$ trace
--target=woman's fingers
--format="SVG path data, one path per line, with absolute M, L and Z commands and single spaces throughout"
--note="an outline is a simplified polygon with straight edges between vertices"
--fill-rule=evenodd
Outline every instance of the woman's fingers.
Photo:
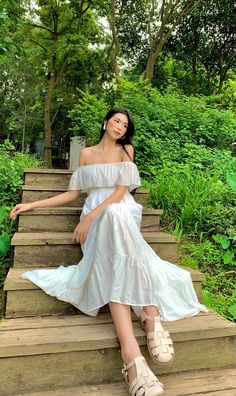
M 16 217 L 20 212 L 20 207 L 21 209 L 20 205 L 16 205 L 12 210 L 10 213 L 10 218 L 15 219 Z
M 76 243 L 80 243 L 80 244 L 85 242 L 87 237 L 88 232 L 86 232 L 75 230 L 73 234 L 72 241 Z

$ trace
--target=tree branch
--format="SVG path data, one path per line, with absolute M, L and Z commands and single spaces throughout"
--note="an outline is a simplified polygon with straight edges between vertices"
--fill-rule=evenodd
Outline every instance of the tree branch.
M 55 113 L 54 114 L 54 115 L 51 122 L 51 128 L 56 118 L 58 113 L 61 106 L 62 105 L 59 105 Z
M 39 46 L 44 50 L 47 52 L 47 48 L 46 48 L 41 44 L 34 40 L 34 39 L 31 38 L 29 39 L 30 41 L 31 42 L 38 45 Z
M 28 26 L 40 28 L 45 30 L 51 33 L 53 33 L 53 29 L 52 31 L 51 29 L 44 26 L 31 23 L 27 23 Z

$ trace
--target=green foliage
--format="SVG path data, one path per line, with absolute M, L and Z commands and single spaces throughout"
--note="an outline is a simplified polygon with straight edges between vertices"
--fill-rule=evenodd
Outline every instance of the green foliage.
M 223 263 L 221 251 L 219 250 L 217 245 L 213 244 L 210 240 L 206 240 L 200 243 L 185 241 L 181 243 L 180 252 L 180 264 L 189 266 L 189 267 L 203 271 L 206 277 L 203 283 L 203 303 L 228 319 L 236 321 L 236 294 L 235 271 L 230 269 Z
M 211 106 L 207 104 L 207 99 L 203 97 L 188 97 L 171 94 L 162 95 L 157 90 L 150 87 L 142 82 L 136 83 L 123 81 L 118 88 L 115 104 L 121 106 L 128 108 L 133 114 L 136 124 L 136 128 L 135 145 L 137 149 L 137 162 L 141 169 L 141 175 L 147 179 L 152 180 L 157 173 L 160 167 L 168 161 L 172 161 L 180 163 L 185 162 L 196 168 L 214 170 L 216 165 L 223 173 L 227 168 L 231 169 L 233 161 L 236 167 L 236 161 L 232 156 L 230 150 L 232 141 L 235 139 L 236 119 L 235 114 L 230 110 L 221 110 L 213 105 Z
M 30 156 L 24 153 L 16 152 L 14 146 L 6 139 L 5 143 L 0 145 L 0 201 L 2 204 L 11 205 L 19 199 L 20 190 L 23 183 L 23 170 L 27 167 L 34 167 L 39 166 L 38 160 L 32 156 Z
M 171 228 L 175 228 L 176 224 L 187 234 L 200 238 L 204 235 L 207 236 L 217 232 L 222 232 L 222 227 L 231 227 L 233 221 L 232 216 L 234 200 L 234 194 L 224 182 L 220 179 L 218 171 L 211 175 L 203 171 L 198 171 L 191 168 L 190 164 L 181 164 L 170 162 L 160 169 L 150 189 L 149 199 L 149 203 L 152 207 L 164 209 L 164 219 L 170 224 L 171 218 L 173 223 Z
M 93 145 L 97 143 L 99 139 L 102 122 L 108 110 L 108 106 L 102 98 L 99 99 L 94 95 L 79 90 L 80 98 L 77 103 L 73 109 L 69 114 L 72 121 L 72 127 L 71 129 L 76 136 L 86 137 L 86 145 Z
M 20 193 L 23 182 L 23 172 L 26 167 L 36 167 L 40 165 L 39 161 L 32 156 L 22 153 L 16 152 L 14 147 L 7 139 L 5 143 L 0 145 L 0 200 L 1 204 L 0 209 L 0 287 L 4 279 L 10 264 L 8 253 L 10 245 L 10 240 L 12 235 L 15 231 L 15 222 L 9 218 L 9 211 L 16 203 L 20 202 Z
M 236 238 L 236 233 L 233 234 L 229 236 L 219 234 L 213 235 L 213 239 L 222 246 L 222 256 L 224 264 L 232 265 L 232 266 L 236 267 L 236 261 L 234 260 L 236 253 L 236 242 L 235 244 Z

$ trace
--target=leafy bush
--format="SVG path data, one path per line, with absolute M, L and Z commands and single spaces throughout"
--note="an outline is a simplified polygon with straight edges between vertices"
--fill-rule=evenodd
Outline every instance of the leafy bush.
M 236 293 L 235 270 L 234 270 L 223 263 L 221 251 L 218 248 L 218 246 L 208 240 L 197 244 L 185 240 L 181 245 L 180 252 L 180 261 L 182 265 L 186 265 L 192 268 L 200 270 L 204 272 L 206 277 L 203 283 L 203 303 L 217 311 L 218 313 L 231 320 L 236 321 Z
M 26 167 L 36 167 L 40 165 L 39 161 L 35 158 L 27 154 L 16 152 L 13 145 L 6 139 L 5 143 L 0 145 L 0 200 L 1 204 L 0 209 L 0 287 L 3 282 L 10 264 L 8 253 L 10 245 L 10 239 L 15 230 L 15 222 L 9 218 L 9 211 L 16 203 L 20 202 L 20 194 L 23 181 L 23 172 Z
M 101 124 L 108 110 L 108 105 L 102 98 L 98 98 L 94 95 L 78 90 L 81 97 L 75 106 L 71 111 L 69 115 L 72 121 L 72 126 L 71 130 L 78 136 L 86 137 L 86 145 L 93 145 L 97 143 L 99 138 L 101 128 Z
M 172 221 L 172 229 L 178 228 L 187 234 L 200 238 L 204 235 L 211 235 L 214 233 L 222 233 L 222 228 L 224 229 L 233 227 L 233 215 L 235 203 L 235 195 L 228 185 L 221 180 L 217 171 L 212 175 L 202 171 L 197 171 L 191 168 L 189 164 L 181 164 L 170 162 L 160 169 L 155 179 L 154 183 L 150 185 L 149 205 L 155 208 L 164 208 L 164 213 L 163 220 L 169 223 L 169 226 Z

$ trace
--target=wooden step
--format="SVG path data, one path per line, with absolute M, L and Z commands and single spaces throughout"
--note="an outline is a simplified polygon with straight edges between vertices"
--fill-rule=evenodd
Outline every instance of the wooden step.
M 44 231 L 51 232 L 73 232 L 75 228 L 78 224 L 82 208 L 68 207 L 57 207 L 53 208 L 40 208 L 36 209 L 23 213 L 19 217 L 18 232 L 40 232 Z M 143 210 L 142 223 L 141 227 L 144 230 L 160 231 L 160 216 L 164 211 L 160 209 L 156 209 L 144 208 Z
M 7 318 L 43 315 L 69 315 L 74 314 L 79 311 L 74 307 L 69 304 L 48 295 L 31 282 L 20 278 L 20 276 L 26 269 L 19 269 L 11 268 L 8 274 L 4 285 L 4 289 L 7 293 L 6 316 Z M 202 273 L 186 267 L 182 267 L 190 272 L 193 280 L 194 287 L 200 301 L 202 297 L 201 292 L 201 283 L 205 277 Z M 27 270 L 36 269 L 37 268 L 31 268 Z
M 164 395 L 171 396 L 236 396 L 236 369 L 222 369 L 220 370 L 200 370 L 181 373 L 167 374 L 158 375 L 158 379 L 164 384 Z M 126 385 L 124 381 L 116 383 L 99 384 L 91 385 L 86 385 L 78 387 L 50 390 L 20 394 L 19 396 L 101 396 L 127 396 L 128 394 Z
M 22 186 L 22 203 L 26 203 L 35 201 L 52 197 L 62 193 L 68 190 L 69 180 L 66 184 L 61 184 L 63 185 L 57 184 L 31 184 Z M 135 201 L 145 206 L 147 203 L 148 189 L 138 188 L 133 196 Z M 81 193 L 81 194 L 77 200 L 67 205 L 70 206 L 83 206 L 85 199 L 87 195 L 85 193 Z
M 25 184 L 29 185 L 41 184 L 56 185 L 60 186 L 62 185 L 67 186 L 70 180 L 73 171 L 66 169 L 60 169 L 40 168 L 26 168 L 24 171 L 25 180 Z
M 109 321 L 109 315 L 103 314 L 102 318 L 95 318 L 82 315 L 65 317 L 51 317 L 15 319 L 5 320 L 0 324 L 0 348 L 1 370 L 0 392 L 2 396 L 11 395 L 17 393 L 31 392 L 48 388 L 52 389 L 78 386 L 88 384 L 92 385 L 107 382 L 120 381 L 122 364 L 118 344 L 113 325 Z M 235 367 L 236 342 L 236 325 L 212 312 L 173 322 L 166 323 L 166 328 L 170 331 L 175 345 L 176 359 L 172 366 L 158 366 L 152 363 L 147 355 L 145 344 L 146 338 L 138 323 L 134 322 L 135 334 L 143 353 L 154 372 L 159 374 L 184 372 L 193 370 L 226 368 Z
M 47 266 L 51 267 L 56 266 L 74 264 L 80 261 L 82 255 L 80 247 L 78 244 L 72 242 L 72 233 L 66 232 L 43 232 L 39 233 L 15 233 L 10 244 L 15 247 L 14 252 L 14 267 L 23 268 L 32 267 L 32 264 L 38 267 L 43 266 Z M 144 238 L 158 255 L 164 260 L 175 263 L 179 262 L 177 253 L 178 245 L 178 238 L 162 232 L 141 231 Z

